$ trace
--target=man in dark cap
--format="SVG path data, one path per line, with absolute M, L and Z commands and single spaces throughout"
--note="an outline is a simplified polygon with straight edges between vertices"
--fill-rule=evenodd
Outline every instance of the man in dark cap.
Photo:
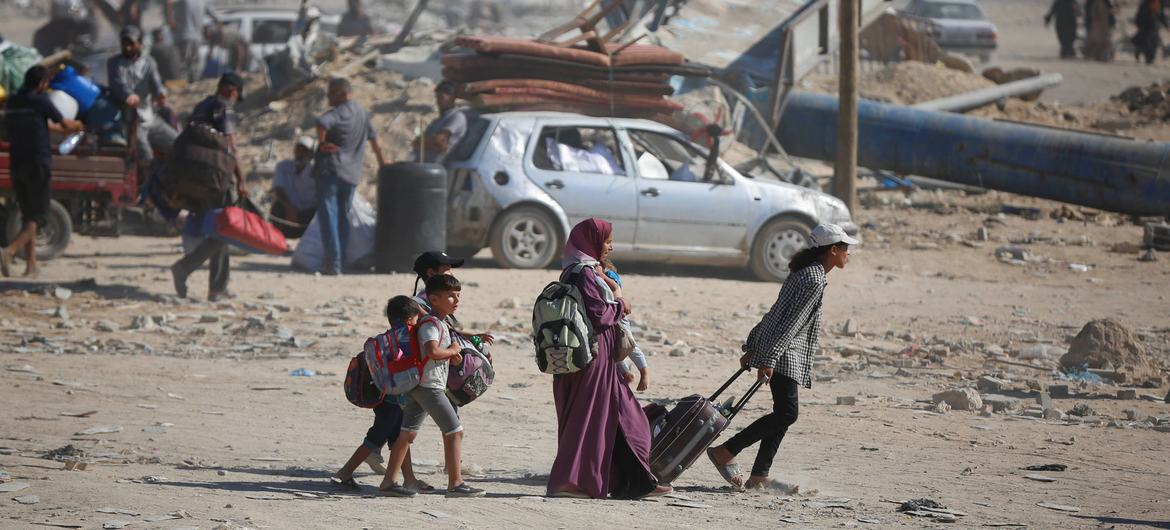
M 412 146 L 413 151 L 411 159 L 418 162 L 441 162 L 448 152 L 456 146 L 465 134 L 467 129 L 467 119 L 465 109 L 456 106 L 456 85 L 452 81 L 444 80 L 436 86 L 434 91 L 437 107 L 440 115 L 428 125 L 421 138 L 416 138 Z
M 210 261 L 209 291 L 208 301 L 216 301 L 236 297 L 228 289 L 230 266 L 227 244 L 220 240 L 208 237 L 172 266 L 172 275 L 177 294 L 181 297 L 186 297 L 186 278 L 206 261 Z M 215 94 L 209 96 L 196 105 L 189 118 L 191 125 L 206 125 L 225 135 L 231 153 L 235 156 L 236 148 L 235 135 L 237 120 L 233 107 L 243 96 L 244 81 L 240 76 L 229 72 L 221 77 Z M 234 167 L 237 193 L 239 197 L 247 197 L 246 185 L 238 163 Z M 187 224 L 201 226 L 204 212 L 192 212 Z M 226 206 L 235 202 L 231 196 L 225 196 L 217 207 Z
M 7 130 L 20 132 L 9 135 L 11 179 L 15 196 L 21 212 L 22 228 L 16 237 L 10 241 L 8 247 L 0 248 L 0 272 L 7 278 L 13 254 L 23 250 L 26 262 L 25 276 L 34 277 L 38 274 L 35 246 L 38 226 L 46 226 L 50 205 L 50 172 L 52 159 L 49 131 L 76 132 L 84 129 L 81 123 L 63 118 L 46 94 L 51 76 L 47 67 L 35 65 L 26 71 L 22 87 L 7 99 L 4 119 Z
M 124 118 L 128 124 L 137 119 L 137 131 L 136 140 L 141 162 L 147 163 L 154 159 L 154 152 L 168 153 L 178 134 L 174 128 L 158 117 L 154 109 L 153 98 L 166 96 L 166 90 L 160 78 L 157 65 L 152 57 L 143 53 L 142 32 L 137 26 L 125 26 L 120 33 L 121 52 L 107 60 L 107 71 L 110 94 L 113 101 L 122 106 Z

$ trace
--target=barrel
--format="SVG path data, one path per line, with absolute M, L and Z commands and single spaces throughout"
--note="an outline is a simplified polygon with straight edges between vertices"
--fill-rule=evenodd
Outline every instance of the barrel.
M 375 238 L 375 270 L 380 273 L 401 272 L 411 272 L 416 256 L 427 251 L 446 251 L 447 189 L 447 173 L 443 166 L 436 164 L 398 162 L 382 167 L 378 172 L 376 233 Z

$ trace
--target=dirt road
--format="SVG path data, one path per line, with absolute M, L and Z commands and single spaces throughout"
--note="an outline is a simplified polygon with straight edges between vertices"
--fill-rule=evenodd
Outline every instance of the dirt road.
M 1139 227 L 1071 223 L 974 214 L 1006 199 L 993 195 L 973 199 L 922 193 L 911 207 L 863 209 L 857 219 L 868 224 L 867 245 L 855 254 L 848 269 L 830 274 L 824 347 L 812 389 L 801 393 L 802 415 L 783 444 L 772 476 L 801 488 L 795 496 L 779 491 L 731 494 L 708 463 L 700 462 L 676 482 L 679 497 L 650 502 L 611 502 L 543 499 L 543 484 L 555 451 L 555 423 L 549 379 L 536 371 L 526 341 L 529 302 L 552 272 L 500 270 L 481 257 L 457 272 L 466 283 L 462 320 L 499 334 L 498 379 L 486 397 L 466 409 L 468 476 L 491 493 L 486 499 L 452 500 L 426 495 L 410 500 L 374 498 L 377 477 L 363 476 L 360 495 L 334 490 L 326 480 L 360 441 L 371 416 L 344 401 L 340 382 L 346 363 L 364 337 L 381 329 L 380 303 L 413 283 L 406 275 L 356 275 L 333 279 L 290 272 L 283 258 L 246 257 L 233 260 L 238 301 L 213 305 L 171 298 L 167 266 L 179 255 L 171 240 L 126 237 L 116 240 L 80 238 L 64 258 L 48 263 L 42 281 L 0 283 L 0 365 L 0 468 L 30 487 L 2 498 L 4 528 L 49 523 L 98 528 L 107 521 L 129 521 L 142 528 L 212 528 L 224 522 L 254 528 L 402 527 L 426 523 L 443 527 L 588 526 L 682 527 L 745 526 L 925 526 L 931 521 L 898 514 L 892 501 L 929 497 L 965 514 L 959 527 L 1013 522 L 1043 528 L 1138 527 L 1170 520 L 1170 502 L 1163 487 L 1170 475 L 1164 452 L 1169 437 L 1146 421 L 1126 421 L 1125 408 L 1156 417 L 1170 415 L 1160 389 L 1137 389 L 1139 400 L 1114 401 L 1118 387 L 1073 384 L 1074 397 L 1054 401 L 1061 411 L 1083 402 L 1095 409 L 1101 423 L 1046 421 L 1019 415 L 1035 398 L 1027 385 L 1054 385 L 1051 371 L 998 363 L 1040 343 L 1060 350 L 1086 320 L 1109 315 L 1136 329 L 1152 355 L 1164 363 L 1170 350 L 1168 260 L 1148 264 L 1108 250 L 1114 242 L 1137 242 Z M 734 371 L 736 347 L 776 294 L 777 288 L 718 270 L 684 269 L 680 277 L 631 266 L 626 281 L 653 370 L 646 402 L 710 392 Z M 1020 401 L 1009 413 L 932 412 L 932 393 L 970 384 L 981 374 L 996 374 L 1013 382 L 1002 393 Z M 441 452 L 436 433 L 425 430 L 415 452 L 427 480 L 439 483 Z M 62 463 L 41 456 L 72 443 L 95 465 L 85 471 L 64 471 Z M 1018 266 L 997 261 L 993 249 L 1020 240 L 1040 261 Z M 1049 484 L 1026 479 L 1025 465 L 1068 464 Z M 759 395 L 734 424 L 733 432 L 766 412 L 770 400 Z M 986 222 L 992 241 L 973 242 L 973 233 Z M 1076 514 L 1043 508 L 1036 503 L 1076 506 Z M 77 434 L 96 427 L 120 427 L 113 433 Z M 100 514 L 102 508 L 120 508 L 140 515 Z M 856 397 L 856 406 L 836 406 L 839 396 Z M 316 371 L 313 377 L 289 376 L 298 367 Z M 177 512 L 184 518 L 152 522 L 150 518 Z M 203 292 L 201 272 L 193 278 L 192 293 Z M 12 497 L 39 496 L 39 503 L 24 505 Z M 1089 264 L 1091 272 L 1073 272 L 1068 263 Z

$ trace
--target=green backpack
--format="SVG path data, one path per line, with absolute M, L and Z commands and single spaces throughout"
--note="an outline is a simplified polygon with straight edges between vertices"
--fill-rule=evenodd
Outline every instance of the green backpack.
M 585 312 L 585 308 L 581 293 L 575 283 L 585 265 L 579 263 L 563 281 L 553 282 L 547 285 L 536 299 L 533 310 L 533 337 L 538 368 L 541 372 L 554 375 L 572 374 L 586 368 L 593 360 L 597 353 L 598 343 L 591 323 Z

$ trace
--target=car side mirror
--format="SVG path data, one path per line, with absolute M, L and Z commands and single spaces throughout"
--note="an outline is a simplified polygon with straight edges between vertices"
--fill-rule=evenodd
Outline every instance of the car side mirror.
M 712 140 L 712 144 L 707 157 L 703 177 L 703 182 L 712 182 L 718 167 L 718 157 L 720 150 L 720 138 L 723 132 L 722 128 L 717 124 L 711 124 L 706 127 L 706 133 Z

